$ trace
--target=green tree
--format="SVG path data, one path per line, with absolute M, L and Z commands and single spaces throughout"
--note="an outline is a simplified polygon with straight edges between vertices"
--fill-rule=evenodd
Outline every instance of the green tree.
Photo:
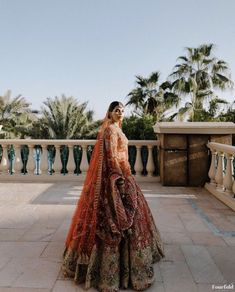
M 95 130 L 92 128 L 93 122 L 93 111 L 87 110 L 86 111 L 87 103 L 88 102 L 80 103 L 73 97 L 66 97 L 64 94 L 60 97 L 62 98 L 56 97 L 54 99 L 50 98 L 43 102 L 41 122 L 44 125 L 41 130 L 45 133 L 46 130 L 48 133 L 48 137 L 54 139 L 76 139 L 85 138 L 90 135 L 90 131 Z M 39 131 L 40 133 L 40 126 Z
M 230 77 L 229 66 L 225 61 L 217 58 L 212 55 L 214 47 L 214 44 L 204 44 L 196 48 L 186 48 L 186 55 L 178 57 L 179 63 L 174 67 L 174 71 L 170 76 L 172 83 L 173 91 L 177 94 L 190 97 L 190 100 L 186 102 L 184 106 L 179 109 L 178 114 L 179 117 L 183 117 L 188 116 L 189 121 L 199 121 L 204 120 L 203 114 L 205 111 L 205 107 L 210 100 L 214 99 L 214 102 L 218 101 L 220 104 L 220 99 L 216 98 L 215 91 L 219 89 L 223 91 L 233 86 L 233 83 Z
M 122 127 L 123 131 L 129 140 L 154 140 L 156 139 L 156 135 L 154 132 L 153 127 L 155 123 L 154 117 L 150 114 L 146 114 L 141 117 L 134 115 L 127 117 L 124 118 Z
M 224 112 L 225 108 L 227 107 L 228 103 L 227 101 L 223 99 L 218 99 L 220 98 L 216 97 L 212 99 L 209 102 L 208 108 L 206 109 L 203 108 L 198 114 L 198 120 L 203 121 L 221 121 L 221 112 Z
M 231 122 L 235 123 L 235 99 L 233 102 L 229 103 L 227 103 L 227 109 L 220 113 L 219 117 L 220 121 Z
M 164 114 L 172 105 L 177 104 L 179 100 L 177 95 L 171 92 L 171 83 L 167 81 L 159 85 L 160 72 L 152 72 L 149 77 L 145 78 L 141 76 L 136 76 L 136 83 L 137 85 L 127 96 L 130 100 L 125 104 L 134 107 L 134 113 L 140 116 L 149 114 L 153 116 L 156 121 L 160 121 L 164 118 Z
M 2 96 L 0 96 L 0 124 L 3 125 L 3 129 L 6 134 L 6 138 L 13 138 L 17 137 L 19 138 L 23 138 L 28 135 L 29 128 L 31 127 L 32 123 L 36 120 L 36 116 L 34 112 L 30 108 L 30 103 L 27 102 L 25 98 L 20 95 L 16 97 L 12 98 L 11 95 L 11 91 L 9 90 Z

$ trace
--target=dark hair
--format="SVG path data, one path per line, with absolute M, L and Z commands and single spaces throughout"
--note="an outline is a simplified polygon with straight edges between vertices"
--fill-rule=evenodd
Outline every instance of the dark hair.
M 114 101 L 109 105 L 108 112 L 112 112 L 116 106 L 120 106 L 124 107 L 124 106 L 121 102 L 117 101 Z

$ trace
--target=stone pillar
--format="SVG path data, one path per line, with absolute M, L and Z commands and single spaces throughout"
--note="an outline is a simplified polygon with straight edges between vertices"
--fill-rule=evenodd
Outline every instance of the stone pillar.
M 14 167 L 14 171 L 18 174 L 22 173 L 21 172 L 22 167 L 21 152 L 21 145 L 15 145 L 15 156 Z
M 210 166 L 209 153 L 207 148 L 208 142 L 214 142 L 232 145 L 232 136 L 235 132 L 235 124 L 231 122 L 159 122 L 153 127 L 155 132 L 160 139 L 160 174 L 162 185 L 171 186 L 204 186 L 209 179 L 209 177 L 212 185 L 215 179 L 218 186 L 222 187 L 223 172 L 222 171 L 223 163 L 220 156 L 219 161 L 219 169 L 215 172 L 214 160 L 215 156 L 214 152 Z M 183 140 L 185 138 L 186 143 L 185 148 L 176 141 Z
M 70 174 L 74 174 L 75 165 L 74 160 L 73 145 L 69 145 L 68 148 L 69 146 L 69 154 L 68 158 L 67 169 L 69 173 Z
M 153 152 L 152 154 L 153 146 L 151 145 L 147 145 L 148 149 L 148 159 L 146 168 L 148 173 L 148 176 L 153 176 L 153 173 L 155 168 L 153 160 Z
M 81 162 L 80 169 L 83 175 L 84 174 L 87 172 L 89 166 L 87 158 L 87 145 L 82 145 L 82 157 Z
M 56 151 L 55 155 L 54 168 L 55 174 L 60 174 L 62 168 L 61 164 L 60 149 L 60 145 L 55 145 Z
M 217 184 L 217 188 L 222 189 L 223 189 L 223 170 L 224 166 L 223 168 L 224 163 L 223 158 L 224 160 L 224 154 L 221 152 L 219 152 L 218 155 L 218 162 L 215 178 L 215 180 Z
M 233 155 L 229 154 L 226 154 L 226 156 L 227 162 L 225 175 L 223 180 L 223 184 L 226 191 L 226 192 L 231 193 L 232 193 L 233 179 Z
M 36 162 L 34 160 L 34 145 L 28 145 L 29 149 L 28 159 L 27 164 L 27 168 L 26 166 L 29 175 L 30 175 L 36 172 Z
M 141 152 L 141 145 L 136 145 L 136 159 L 134 168 L 136 172 L 136 175 L 141 175 L 141 173 L 143 169 L 142 165 Z
M 211 163 L 209 173 L 210 182 L 211 184 L 215 184 L 216 182 L 215 183 L 216 167 L 216 159 L 217 153 L 216 151 L 212 149 L 211 152 L 212 153 L 211 158 Z
M 2 151 L 3 151 L 2 155 L 1 166 L 1 170 L 2 174 L 7 174 L 8 172 L 9 162 L 8 158 L 7 145 L 2 145 Z

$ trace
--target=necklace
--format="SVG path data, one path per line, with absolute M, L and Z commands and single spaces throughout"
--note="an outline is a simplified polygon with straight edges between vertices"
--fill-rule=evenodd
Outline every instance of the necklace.
M 112 123 L 115 127 L 120 128 L 116 123 Z

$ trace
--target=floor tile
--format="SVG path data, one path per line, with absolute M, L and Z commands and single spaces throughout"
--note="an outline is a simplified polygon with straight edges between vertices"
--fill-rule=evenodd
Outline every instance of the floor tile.
M 195 245 L 181 245 L 181 248 L 183 252 L 191 272 L 196 283 L 222 283 L 224 280 L 223 276 L 215 263 L 207 249 L 203 246 Z

